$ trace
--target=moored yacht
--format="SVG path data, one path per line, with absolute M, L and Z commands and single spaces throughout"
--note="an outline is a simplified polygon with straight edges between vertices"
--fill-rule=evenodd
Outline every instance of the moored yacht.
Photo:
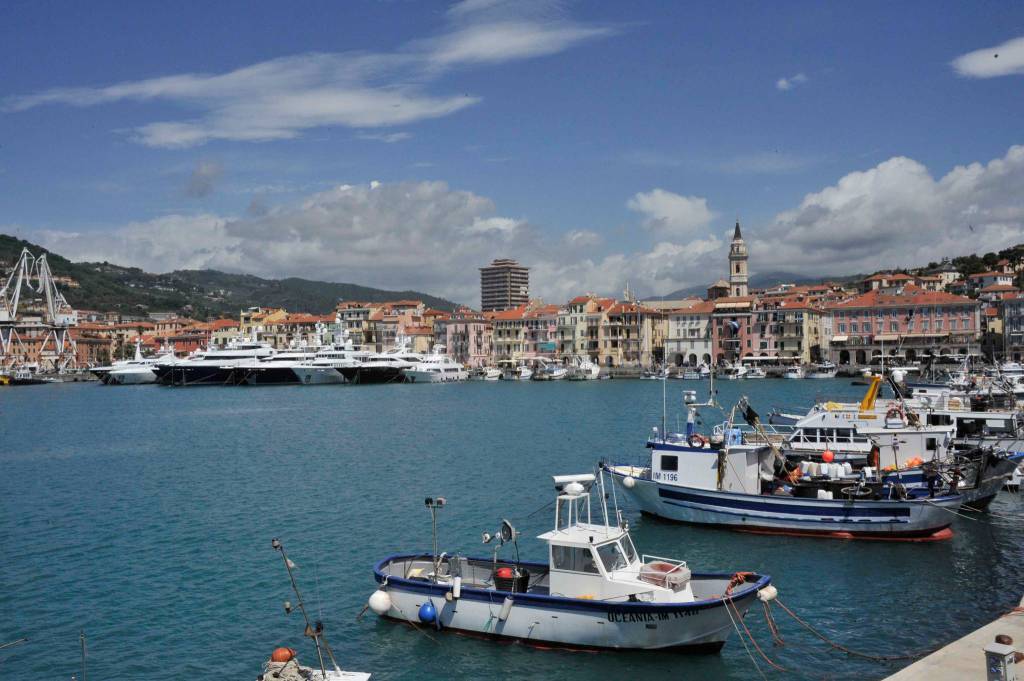
M 413 368 L 424 360 L 424 355 L 409 351 L 407 341 L 403 338 L 397 338 L 395 347 L 387 352 L 371 354 L 365 360 L 354 366 L 339 369 L 347 381 L 358 384 L 375 384 L 401 382 L 405 380 L 404 375 L 405 371 Z
M 788 379 L 802 379 L 806 378 L 806 374 L 802 366 L 799 365 L 795 365 L 786 369 L 783 374 L 783 378 Z
M 310 361 L 316 357 L 317 349 L 296 347 L 276 353 L 264 359 L 255 359 L 239 363 L 233 367 L 231 374 L 230 381 L 237 385 L 284 385 L 301 383 L 301 378 L 295 373 L 295 367 Z
M 173 348 L 161 347 L 156 356 L 150 357 L 143 357 L 141 347 L 141 341 L 137 339 L 133 359 L 115 361 L 107 366 L 93 367 L 89 371 L 98 378 L 102 383 L 119 385 L 152 383 L 156 381 L 155 365 L 163 361 L 171 361 L 175 359 Z
M 838 371 L 838 367 L 833 363 L 827 360 L 812 366 L 811 370 L 806 374 L 806 378 L 813 379 L 825 379 L 836 378 Z
M 184 359 L 163 359 L 154 366 L 158 381 L 165 385 L 179 386 L 220 385 L 230 384 L 233 371 L 238 364 L 258 359 L 267 359 L 277 353 L 269 344 L 250 338 L 235 338 L 222 348 L 211 347 L 204 351 L 197 352 Z
M 331 384 L 343 383 L 347 380 L 343 374 L 343 369 L 355 369 L 374 353 L 364 350 L 357 350 L 346 333 L 343 341 L 320 349 L 311 360 L 292 366 L 291 369 L 301 384 L 306 385 Z
M 419 362 L 404 372 L 405 380 L 411 383 L 432 383 L 465 381 L 468 377 L 468 372 L 465 367 L 446 354 L 444 345 L 439 344 L 434 346 L 431 353 L 427 355 Z

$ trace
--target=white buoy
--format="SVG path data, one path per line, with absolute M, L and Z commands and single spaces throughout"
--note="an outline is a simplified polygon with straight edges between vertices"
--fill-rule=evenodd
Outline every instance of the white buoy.
M 758 599 L 764 602 L 768 602 L 776 599 L 778 594 L 777 588 L 773 585 L 768 585 L 757 592 Z
M 581 495 L 585 492 L 585 488 L 578 482 L 574 481 L 570 482 L 564 486 L 563 490 L 566 495 L 573 496 L 577 496 Z
M 636 483 L 635 479 L 631 476 L 627 476 L 623 478 L 622 484 L 625 488 L 629 489 L 633 489 Z
M 504 600 L 498 618 L 501 621 L 505 621 L 508 617 L 512 608 L 513 604 L 513 599 L 508 595 Z
M 462 580 L 461 576 L 456 576 L 453 581 L 452 596 L 455 600 L 461 597 L 461 590 Z
M 377 589 L 371 596 L 368 601 L 369 608 L 377 615 L 382 616 L 386 614 L 391 610 L 392 602 L 388 593 L 381 589 Z

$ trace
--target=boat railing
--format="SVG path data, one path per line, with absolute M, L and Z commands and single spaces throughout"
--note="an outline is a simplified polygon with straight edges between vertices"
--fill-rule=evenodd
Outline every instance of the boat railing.
M 747 424 L 733 424 L 731 428 L 726 428 L 724 423 L 715 427 L 714 432 L 716 436 L 722 436 L 725 442 L 731 444 L 738 444 L 735 439 L 727 436 L 728 431 L 738 432 L 742 444 L 752 445 L 779 444 L 787 441 L 795 430 L 795 426 L 785 425 L 761 424 L 756 428 Z
M 668 574 L 687 567 L 687 561 L 648 554 L 642 554 L 641 559 L 642 563 L 647 564 L 654 562 L 659 562 L 666 563 L 672 566 L 671 569 L 662 574 Z

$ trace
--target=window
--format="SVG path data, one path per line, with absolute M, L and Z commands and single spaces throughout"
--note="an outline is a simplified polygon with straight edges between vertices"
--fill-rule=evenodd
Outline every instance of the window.
M 627 567 L 628 562 L 618 543 L 613 541 L 597 547 L 597 552 L 606 571 L 610 572 Z
M 838 326 L 839 333 L 846 333 L 846 324 L 841 322 Z
M 851 333 L 858 333 L 859 331 L 859 324 L 853 321 L 850 325 L 850 329 Z
M 552 563 L 553 569 L 558 570 L 598 574 L 599 571 L 591 553 L 589 547 L 575 547 L 552 545 Z
M 893 321 L 891 322 L 890 323 L 890 331 L 893 332 L 897 332 L 899 328 L 898 322 Z
M 661 455 L 661 471 L 678 471 L 678 457 L 674 455 Z

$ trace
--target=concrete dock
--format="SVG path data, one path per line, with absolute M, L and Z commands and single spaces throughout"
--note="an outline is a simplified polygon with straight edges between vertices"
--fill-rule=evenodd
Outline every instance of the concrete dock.
M 1024 653 L 1024 599 L 1021 600 L 1021 606 L 967 635 L 949 644 L 894 674 L 888 677 L 886 681 L 915 681 L 925 679 L 932 681 L 964 681 L 987 678 L 984 648 L 995 641 L 996 636 L 1002 634 L 1010 636 L 1013 640 L 1013 648 Z M 1024 678 L 1024 661 L 1016 665 L 1017 679 Z

